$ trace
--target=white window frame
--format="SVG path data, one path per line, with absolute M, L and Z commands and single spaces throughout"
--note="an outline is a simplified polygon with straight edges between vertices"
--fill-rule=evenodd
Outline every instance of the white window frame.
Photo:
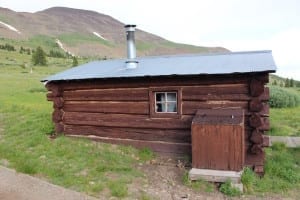
M 161 114 L 162 113 L 171 113 L 173 114 L 176 113 L 177 115 L 178 111 L 178 96 L 177 92 L 173 91 L 168 92 L 162 91 L 157 91 L 157 93 L 156 91 L 154 95 L 155 101 L 155 113 Z M 167 112 L 168 108 L 168 103 L 175 103 L 176 108 L 176 112 L 171 112 Z M 166 109 L 166 112 L 158 112 L 157 109 L 157 103 L 164 104 Z M 167 95 L 171 93 L 174 94 L 175 94 L 176 100 L 174 101 L 168 101 Z M 165 101 L 158 101 L 156 100 L 157 98 L 156 99 L 157 95 L 156 97 L 157 94 L 164 94 L 165 98 Z

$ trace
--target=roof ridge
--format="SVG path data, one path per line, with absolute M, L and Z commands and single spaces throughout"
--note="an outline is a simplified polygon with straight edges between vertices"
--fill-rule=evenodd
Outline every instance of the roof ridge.
M 147 56 L 137 57 L 137 59 L 144 59 L 151 58 L 149 59 L 156 58 L 167 58 L 172 57 L 170 58 L 177 57 L 186 57 L 203 56 L 211 56 L 224 55 L 228 55 L 245 54 L 249 54 L 266 53 L 272 53 L 272 50 L 257 50 L 255 51 L 239 51 L 231 52 L 233 51 L 228 52 L 224 52 L 210 53 L 202 53 L 184 54 L 177 54 L 165 55 L 151 56 Z M 118 58 L 117 60 L 119 60 Z

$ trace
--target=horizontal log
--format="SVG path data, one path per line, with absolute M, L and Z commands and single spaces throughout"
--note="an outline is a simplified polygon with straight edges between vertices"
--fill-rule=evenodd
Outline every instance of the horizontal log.
M 53 122 L 57 123 L 58 122 L 62 121 L 63 113 L 63 111 L 59 109 L 54 109 L 54 110 L 52 114 L 52 118 Z
M 254 172 L 260 176 L 263 176 L 264 174 L 264 166 L 262 165 L 255 165 L 254 168 Z
M 162 141 L 182 143 L 189 143 L 191 140 L 191 133 L 190 129 L 177 130 L 177 129 L 170 130 L 158 129 L 148 129 L 126 128 L 103 127 L 94 126 L 90 126 L 70 125 L 66 125 L 65 128 L 64 133 L 68 135 L 92 135 L 102 137 L 118 138 L 125 139 L 143 140 L 150 141 Z
M 256 129 L 254 131 L 253 129 L 250 139 L 250 141 L 256 144 L 262 144 L 263 142 L 263 136 L 262 132 Z
M 170 142 L 152 141 L 131 140 L 131 139 L 110 138 L 106 137 L 88 136 L 70 135 L 66 135 L 70 137 L 85 138 L 91 139 L 97 141 L 114 144 L 129 145 L 130 145 L 137 148 L 143 148 L 147 147 L 151 149 L 156 152 L 161 153 L 181 154 L 190 155 L 191 153 L 191 147 L 190 143 L 174 143 Z
M 259 114 L 255 113 L 253 113 L 249 119 L 249 125 L 254 128 L 257 128 L 262 126 L 264 122 L 263 121 L 263 120 Z
M 263 145 L 262 143 L 263 147 L 269 147 L 270 145 L 270 137 L 267 135 L 263 135 Z
M 117 114 L 113 114 L 93 113 L 71 112 L 65 112 L 63 118 L 63 123 L 70 125 L 81 125 L 102 126 L 111 127 L 134 128 L 143 128 L 166 129 L 186 129 L 190 128 L 193 116 L 183 116 L 179 119 L 165 118 L 150 118 L 146 115 L 139 115 Z
M 81 90 L 65 91 L 63 95 L 64 99 L 67 100 L 75 100 L 82 101 L 86 100 L 93 101 L 148 101 L 149 97 L 149 94 L 148 89 L 144 88 L 125 88 L 121 89 L 91 89 Z
M 54 96 L 53 95 L 51 91 L 50 91 L 46 94 L 47 100 L 48 101 L 53 101 Z
M 64 105 L 64 101 L 62 97 L 54 97 L 52 101 L 53 101 L 53 107 L 56 108 L 62 108 Z
M 263 152 L 263 148 L 261 144 L 254 144 L 253 146 L 252 144 L 251 150 L 250 148 L 251 153 L 256 154 L 261 154 Z
M 55 132 L 56 134 L 60 134 L 64 132 L 64 125 L 61 123 L 55 123 L 54 126 Z
M 260 96 L 264 91 L 264 83 L 262 81 L 258 80 L 255 78 L 253 78 L 250 83 L 250 92 L 251 96 L 256 97 Z
M 106 113 L 110 113 L 129 114 L 149 114 L 149 103 L 147 102 L 119 102 L 105 101 L 107 102 L 99 101 L 66 101 L 64 105 L 64 111 L 69 112 L 85 112 Z
M 186 114 L 187 115 L 196 113 L 198 109 L 208 109 L 227 108 L 231 108 L 236 107 L 240 108 L 247 109 L 248 105 L 248 102 L 246 101 L 183 101 L 182 104 L 182 114 Z
M 257 128 L 262 131 L 266 131 L 270 130 L 270 122 L 269 118 L 265 117 L 261 119 L 263 119 L 263 124 L 259 127 Z
M 183 89 L 183 93 L 188 94 L 208 95 L 223 94 L 248 94 L 249 92 L 248 85 L 246 84 L 222 84 L 218 85 L 214 84 L 215 85 L 209 85 L 191 86 L 183 86 L 182 91 Z
M 52 96 L 55 97 L 63 96 L 62 95 L 63 91 L 63 87 L 62 89 L 61 84 L 57 83 L 48 83 L 44 86 L 48 89 L 47 90 L 52 92 Z
M 212 100 L 216 99 L 223 100 L 230 100 L 230 95 L 241 96 L 248 96 L 248 86 L 245 84 L 231 84 L 229 85 L 218 85 L 198 86 L 192 86 L 182 87 L 182 96 L 183 100 L 192 100 L 196 99 L 201 100 Z M 225 97 L 225 99 L 223 98 L 219 98 L 221 97 Z
M 264 106 L 262 101 L 257 98 L 253 98 L 249 103 L 249 110 L 255 112 L 259 112 L 263 109 L 263 105 Z
M 249 81 L 249 74 L 229 74 L 227 75 L 210 75 L 188 76 L 175 76 L 153 77 L 129 78 L 100 79 L 86 80 L 81 80 L 69 82 L 63 82 L 61 83 L 64 90 L 85 89 L 94 89 L 117 88 L 129 88 L 152 87 L 178 86 L 198 85 L 202 85 L 225 84 L 236 84 L 243 83 L 247 84 Z M 262 76 L 268 73 L 254 73 L 258 76 Z
M 265 159 L 265 153 L 264 151 L 260 154 L 252 154 L 248 152 L 246 155 L 245 160 L 245 165 L 251 167 L 255 166 L 256 165 L 264 165 Z

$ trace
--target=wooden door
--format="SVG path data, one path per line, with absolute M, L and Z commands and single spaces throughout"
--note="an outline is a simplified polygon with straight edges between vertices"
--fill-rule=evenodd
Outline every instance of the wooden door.
M 192 164 L 194 168 L 207 169 L 224 170 L 239 171 L 243 168 L 244 162 L 244 131 L 243 114 L 242 110 L 227 110 L 222 115 L 223 109 L 216 111 L 203 110 L 198 112 L 198 119 L 193 120 L 192 129 Z

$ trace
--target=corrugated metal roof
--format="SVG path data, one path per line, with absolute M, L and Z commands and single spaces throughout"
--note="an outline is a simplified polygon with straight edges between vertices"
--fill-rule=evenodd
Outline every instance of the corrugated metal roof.
M 47 77 L 41 81 L 73 80 L 86 79 L 117 78 L 124 77 L 164 76 L 177 75 L 190 75 L 213 74 L 249 73 L 250 72 L 262 72 L 264 71 L 275 72 L 276 66 L 271 51 L 252 51 L 250 52 L 236 52 L 212 54 L 177 55 L 169 56 L 141 57 L 136 59 L 139 63 L 137 68 L 133 69 L 126 69 L 125 64 L 126 59 L 120 59 L 99 61 L 95 61 L 75 67 L 54 75 Z

